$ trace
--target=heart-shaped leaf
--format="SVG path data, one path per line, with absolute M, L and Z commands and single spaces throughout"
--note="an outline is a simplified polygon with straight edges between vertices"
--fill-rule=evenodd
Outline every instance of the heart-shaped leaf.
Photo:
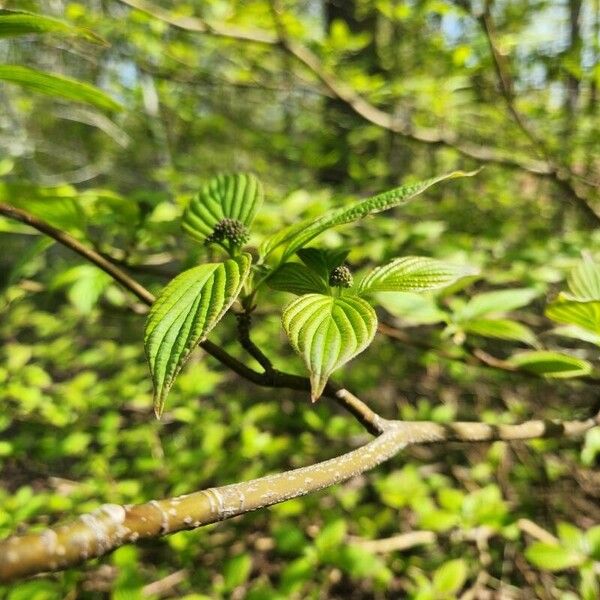
M 162 412 L 166 397 L 177 375 L 197 344 L 203 341 L 236 299 L 248 274 L 251 263 L 251 256 L 243 253 L 241 256 L 218 263 L 210 263 L 201 265 L 188 270 L 175 277 L 160 293 L 152 306 L 146 322 L 144 340 L 146 353 L 154 385 L 154 407 L 158 417 Z
M 263 202 L 264 195 L 261 182 L 254 175 L 247 173 L 236 173 L 234 174 L 221 174 L 209 180 L 191 200 L 183 215 L 182 226 L 187 233 L 199 241 L 203 241 L 213 232 L 215 225 L 224 219 L 233 219 L 249 227 Z
M 401 186 L 378 195 L 361 200 L 348 206 L 333 210 L 314 220 L 307 220 L 291 226 L 285 230 L 279 232 L 270 240 L 263 244 L 261 254 L 265 257 L 277 247 L 283 244 L 287 244 L 280 261 L 285 261 L 297 251 L 326 230 L 334 227 L 356 221 L 368 215 L 384 211 L 405 203 L 435 184 L 444 180 L 475 175 L 479 171 L 469 172 L 456 171 L 451 173 L 432 178 L 418 183 Z
M 459 265 L 455 265 L 424 257 L 408 256 L 409 257 L 396 258 L 386 265 L 377 268 L 363 278 L 358 288 L 361 295 L 379 292 L 421 292 L 440 288 L 450 284 L 462 277 L 475 274 L 475 269 Z
M 313 402 L 320 396 L 331 373 L 368 347 L 376 333 L 377 325 L 376 313 L 370 304 L 358 297 L 336 297 L 318 294 L 309 294 L 297 298 L 283 310 L 283 325 L 293 347 L 302 357 L 310 373 L 311 387 L 311 398 Z
M 312 293 L 321 293 L 326 294 L 328 291 L 328 287 L 324 279 L 320 277 L 317 273 L 302 264 L 296 263 L 286 263 L 274 271 L 272 276 L 267 279 L 268 286 L 276 290 L 285 291 L 300 295 Z

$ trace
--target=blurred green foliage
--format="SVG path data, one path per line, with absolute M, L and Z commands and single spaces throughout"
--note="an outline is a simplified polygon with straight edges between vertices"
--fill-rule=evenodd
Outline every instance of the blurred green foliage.
M 0 62 L 82 81 L 123 106 L 120 112 L 103 111 L 55 88 L 44 94 L 9 83 L 0 83 L 0 199 L 34 213 L 123 265 L 155 293 L 182 270 L 210 259 L 210 251 L 183 236 L 179 222 L 190 196 L 218 171 L 254 171 L 265 184 L 266 206 L 257 217 L 250 243 L 255 246 L 285 225 L 345 205 L 362 196 L 452 170 L 480 166 L 448 146 L 423 144 L 368 123 L 328 92 L 312 73 L 273 47 L 183 31 L 116 1 L 23 1 L 5 2 L 8 9 L 41 13 L 64 21 L 72 31 L 32 30 L 0 41 Z M 597 599 L 600 430 L 595 428 L 584 439 L 474 445 L 446 444 L 411 449 L 378 470 L 336 488 L 216 525 L 119 550 L 78 568 L 1 588 L 8 600 L 71 598 L 243 598 L 265 600 L 296 598 L 454 598 L 476 585 L 516 598 Z M 306 394 L 255 388 L 198 351 L 176 381 L 161 422 L 152 417 L 152 386 L 143 352 L 144 308 L 97 269 L 26 227 L 0 218 L 0 537 L 88 511 L 105 502 L 136 503 L 280 471 L 331 457 L 367 439 L 357 424 L 324 400 L 311 407 Z M 405 341 L 378 336 L 371 348 L 338 374 L 339 380 L 385 416 L 446 422 L 455 418 L 506 424 L 528 418 L 584 418 L 597 408 L 597 383 L 578 379 L 550 380 L 536 376 L 536 351 L 568 357 L 578 374 L 598 377 L 598 334 L 589 303 L 566 278 L 584 254 L 599 264 L 600 232 L 573 207 L 565 190 L 548 178 L 490 163 L 476 178 L 453 181 L 386 215 L 322 235 L 321 248 L 349 247 L 349 260 L 357 274 L 402 255 L 421 255 L 478 267 L 481 274 L 434 295 L 397 294 L 382 300 L 381 320 L 402 330 Z M 490 50 L 476 15 L 480 4 L 445 0 L 283 1 L 281 17 L 288 35 L 313 50 L 327 70 L 410 128 L 451 133 L 456 139 L 524 160 L 544 159 L 511 118 L 501 99 Z M 517 106 L 552 157 L 587 181 L 599 181 L 600 8 L 597 1 L 498 2 L 492 6 L 500 49 L 510 59 Z M 161 2 L 180 15 L 277 32 L 269 1 Z M 284 341 L 278 310 L 291 296 L 274 291 L 264 297 L 253 330 L 254 340 L 284 369 L 303 374 L 303 366 Z M 435 541 L 400 550 L 374 551 L 363 543 L 421 530 L 433 532 Z M 491 367 L 473 358 L 476 350 L 508 363 L 526 353 L 534 375 Z M 235 341 L 235 320 L 229 315 L 212 338 L 242 360 L 248 360 Z M 536 541 L 521 520 L 533 521 L 556 538 Z M 589 194 L 598 212 L 597 191 Z

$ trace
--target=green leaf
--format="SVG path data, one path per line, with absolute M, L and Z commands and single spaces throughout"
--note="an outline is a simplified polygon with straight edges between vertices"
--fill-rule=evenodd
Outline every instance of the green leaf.
M 561 293 L 556 300 L 548 306 L 545 312 L 547 317 L 557 322 L 580 327 L 595 334 L 600 334 L 600 300 L 574 300 L 567 294 Z
M 593 333 L 593 332 L 575 325 L 564 325 L 553 329 L 549 333 L 556 335 L 575 339 L 600 346 L 600 334 Z
M 377 319 L 374 309 L 365 301 L 357 297 L 335 297 L 318 294 L 309 294 L 297 298 L 283 310 L 283 325 L 293 347 L 302 357 L 310 373 L 311 387 L 311 398 L 313 402 L 320 396 L 331 373 L 367 348 L 376 333 Z
M 523 370 L 548 377 L 559 378 L 569 378 L 588 375 L 592 372 L 592 367 L 590 363 L 584 360 L 562 353 L 551 351 L 543 351 L 529 351 L 516 354 L 509 358 L 507 362 L 516 367 Z
M 300 295 L 311 293 L 316 293 L 327 294 L 329 290 L 328 286 L 324 280 L 312 270 L 303 264 L 295 263 L 286 263 L 274 271 L 273 275 L 266 280 L 269 287 L 276 290 L 285 291 Z
M 252 570 L 252 558 L 248 553 L 238 555 L 228 560 L 225 564 L 223 568 L 224 588 L 227 593 L 232 591 L 246 582 Z
M 464 276 L 471 275 L 475 272 L 472 268 L 459 265 L 453 265 L 429 258 L 424 257 L 408 256 L 409 257 L 396 258 L 386 265 L 377 268 L 363 278 L 358 287 L 360 295 L 378 292 L 422 292 L 437 289 L 450 284 Z
M 445 563 L 434 572 L 433 579 L 433 586 L 440 594 L 449 595 L 454 594 L 462 588 L 466 580 L 467 574 L 467 566 L 465 561 L 461 559 L 455 559 Z
M 343 207 L 329 212 L 315 220 L 306 220 L 290 227 L 283 232 L 276 234 L 276 239 L 270 240 L 263 246 L 263 256 L 265 257 L 278 246 L 287 243 L 281 261 L 283 262 L 298 250 L 325 231 L 331 228 L 359 220 L 371 214 L 381 212 L 405 203 L 437 183 L 450 179 L 475 175 L 479 171 L 469 172 L 456 171 L 451 173 L 436 177 L 414 184 L 405 185 L 372 197 L 358 201 L 347 207 Z
M 595 300 L 600 301 L 600 264 L 596 264 L 590 258 L 584 258 L 571 272 L 568 278 L 568 287 L 574 299 L 581 301 L 591 301 Z
M 535 334 L 526 326 L 513 320 L 507 319 L 474 319 L 461 324 L 462 329 L 467 333 L 497 339 L 519 341 L 530 345 L 536 347 L 538 344 Z
M 528 547 L 525 552 L 526 558 L 537 567 L 551 571 L 559 571 L 580 565 L 583 561 L 584 557 L 575 551 L 567 549 L 555 544 L 550 544 L 542 542 L 535 542 Z
M 584 538 L 588 555 L 596 561 L 600 561 L 600 524 L 587 530 L 584 534 Z
M 342 265 L 349 254 L 349 250 L 345 249 L 334 250 L 330 249 L 304 248 L 297 251 L 298 256 L 306 266 L 327 280 L 330 272 L 336 267 Z
M 20 86 L 26 89 L 46 95 L 88 104 L 104 110 L 117 111 L 122 109 L 121 105 L 101 90 L 92 85 L 60 75 L 51 74 L 26 67 L 17 65 L 0 65 L 0 79 Z
M 236 173 L 232 174 L 221 174 L 209 180 L 192 199 L 185 210 L 182 221 L 182 227 L 191 237 L 203 242 L 213 231 L 216 224 L 225 218 L 234 219 L 249 227 L 253 221 L 258 210 L 262 206 L 264 195 L 262 184 L 254 175 L 247 173 Z
M 144 343 L 154 385 L 154 403 L 157 416 L 162 413 L 166 397 L 176 377 L 196 345 L 203 341 L 236 299 L 248 274 L 251 263 L 250 255 L 244 254 L 238 257 L 219 263 L 204 264 L 185 271 L 173 279 L 161 292 L 152 306 L 146 322 Z
M 326 524 L 315 539 L 315 546 L 321 556 L 328 554 L 332 550 L 337 548 L 342 545 L 345 541 L 347 533 L 347 525 L 345 519 L 338 519 Z
M 44 15 L 32 13 L 24 11 L 10 10 L 0 10 L 0 38 L 31 34 L 60 33 L 74 35 L 85 38 L 96 43 L 107 45 L 107 43 L 91 31 L 76 27 L 64 21 Z
M 376 301 L 389 313 L 405 322 L 413 324 L 431 324 L 445 321 L 447 316 L 443 311 L 438 308 L 433 298 L 429 296 L 420 294 L 404 292 L 384 292 L 375 296 Z
M 457 311 L 454 316 L 455 321 L 459 322 L 473 319 L 473 318 L 494 313 L 502 314 L 515 309 L 520 308 L 530 303 L 538 294 L 537 290 L 527 288 L 487 292 L 479 294 L 470 299 L 466 305 Z

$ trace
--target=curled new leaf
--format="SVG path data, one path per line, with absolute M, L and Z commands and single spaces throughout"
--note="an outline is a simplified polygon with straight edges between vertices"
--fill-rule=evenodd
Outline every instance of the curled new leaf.
M 421 292 L 440 288 L 448 285 L 465 276 L 476 274 L 475 270 L 469 267 L 445 263 L 431 258 L 410 256 L 395 259 L 386 265 L 375 269 L 362 280 L 359 286 L 359 294 L 366 294 L 381 292 Z
M 293 347 L 303 359 L 310 373 L 311 387 L 311 397 L 314 402 L 321 394 L 332 372 L 350 360 L 369 346 L 376 332 L 377 326 L 377 319 L 374 309 L 363 299 L 356 297 L 336 297 L 318 294 L 309 294 L 297 298 L 283 310 L 283 325 Z
M 184 213 L 182 223 L 183 229 L 191 236 L 199 241 L 203 241 L 212 234 L 216 225 L 225 219 L 230 219 L 249 227 L 263 202 L 263 188 L 259 180 L 251 174 L 243 173 L 218 175 L 207 182 L 190 202 Z
M 159 417 L 162 412 L 165 399 L 177 375 L 197 344 L 203 341 L 229 308 L 239 294 L 250 269 L 251 258 L 247 253 L 221 263 L 204 264 L 185 271 L 173 279 L 161 292 L 152 306 L 146 323 L 144 343 L 154 386 L 154 400 L 155 412 Z

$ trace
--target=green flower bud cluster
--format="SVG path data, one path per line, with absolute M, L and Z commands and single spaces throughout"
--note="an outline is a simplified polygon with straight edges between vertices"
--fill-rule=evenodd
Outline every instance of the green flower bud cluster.
M 348 267 L 344 265 L 333 268 L 329 276 L 329 282 L 330 286 L 334 287 L 347 288 L 351 287 L 353 283 L 353 278 L 351 273 Z
M 214 228 L 212 233 L 206 238 L 205 243 L 208 244 L 212 243 L 229 242 L 236 246 L 241 246 L 248 241 L 249 237 L 248 231 L 245 225 L 236 219 L 224 218 L 217 223 Z

